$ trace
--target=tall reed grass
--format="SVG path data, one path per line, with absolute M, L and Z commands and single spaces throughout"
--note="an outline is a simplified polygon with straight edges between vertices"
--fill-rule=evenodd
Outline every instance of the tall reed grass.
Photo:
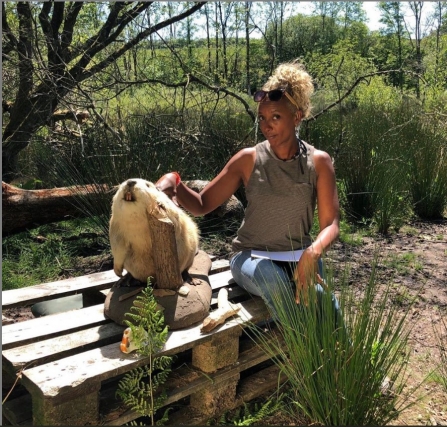
M 447 394 L 447 325 L 446 314 L 445 310 L 444 313 L 440 313 L 440 321 L 437 325 L 433 324 L 434 335 L 436 338 L 438 350 L 439 350 L 440 360 L 439 366 L 437 371 L 437 375 L 440 383 L 444 390 Z
M 447 201 L 447 131 L 446 127 L 432 116 L 426 116 L 421 118 L 418 124 L 418 132 L 414 134 L 409 147 L 409 161 L 410 165 L 409 182 L 414 210 L 419 217 L 429 219 L 438 219 L 442 218 L 446 215 Z
M 127 179 L 137 177 L 154 182 L 164 174 L 171 171 L 179 171 L 183 180 L 199 179 L 208 180 L 214 178 L 231 156 L 245 145 L 250 145 L 250 137 L 253 133 L 253 124 L 247 115 L 239 111 L 239 105 L 229 98 L 221 99 L 216 103 L 216 97 L 201 91 L 190 91 L 183 100 L 182 93 L 164 90 L 156 96 L 155 89 L 151 87 L 154 97 L 142 91 L 135 91 L 131 99 L 123 99 L 124 103 L 128 103 L 127 116 L 123 114 L 123 105 L 110 105 L 111 111 L 115 111 L 115 125 L 125 137 L 118 139 L 98 122 L 84 130 L 82 145 L 79 141 L 69 145 L 61 144 L 57 149 L 44 138 L 37 139 L 35 145 L 25 152 L 22 161 L 32 173 L 38 172 L 48 187 L 94 185 L 96 193 L 95 202 L 81 197 L 78 208 L 95 221 L 99 233 L 107 238 L 112 195 L 115 186 Z M 201 219 L 200 224 L 207 234 L 233 234 L 238 225 L 226 223 L 225 230 L 217 229 L 211 221 Z M 154 101 L 149 108 L 146 101 L 147 96 Z M 101 184 L 106 184 L 110 190 L 106 190 Z
M 334 156 L 336 170 L 344 213 L 351 222 L 373 224 L 380 233 L 387 234 L 391 228 L 397 230 L 414 214 L 424 219 L 438 218 L 444 216 L 447 203 L 447 134 L 441 118 L 424 112 L 423 107 L 419 101 L 402 95 L 392 88 L 385 85 L 379 78 L 375 78 L 367 85 L 360 86 L 355 94 L 357 102 L 352 109 L 333 110 L 320 117 L 317 121 L 309 123 L 307 131 L 310 141 Z M 339 131 L 334 134 L 330 127 L 334 127 Z
M 408 341 L 410 327 L 407 317 L 410 307 L 403 314 L 390 301 L 391 286 L 379 284 L 375 277 L 376 260 L 368 283 L 363 285 L 363 294 L 359 296 L 355 290 L 342 280 L 337 292 L 342 311 L 344 322 L 340 323 L 333 322 L 336 316 L 331 294 L 334 290 L 335 281 L 333 268 L 326 269 L 325 277 L 329 289 L 319 302 L 315 288 L 309 288 L 309 306 L 296 306 L 295 301 L 273 300 L 273 309 L 277 316 L 275 326 L 279 332 L 279 338 L 271 340 L 265 337 L 264 327 L 252 325 L 251 329 L 261 347 L 274 361 L 288 380 L 290 387 L 290 414 L 305 414 L 311 424 L 326 425 L 385 425 L 396 418 L 400 412 L 412 405 L 409 396 L 417 390 L 403 391 L 407 376 L 406 368 L 410 352 Z M 384 389 L 384 384 L 389 380 L 393 390 Z M 344 276 L 343 272 L 337 272 L 340 277 Z M 271 283 L 270 286 L 285 285 Z

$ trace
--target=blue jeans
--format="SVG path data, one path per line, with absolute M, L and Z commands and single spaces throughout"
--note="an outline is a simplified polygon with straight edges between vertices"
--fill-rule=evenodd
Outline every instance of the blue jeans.
M 295 291 L 296 287 L 293 276 L 294 263 L 273 261 L 268 259 L 256 258 L 251 257 L 251 250 L 247 250 L 236 253 L 230 260 L 230 268 L 234 279 L 237 284 L 251 294 L 262 297 L 266 303 L 274 319 L 280 318 L 275 307 L 279 307 L 287 313 L 297 310 L 302 310 L 303 306 L 295 302 Z M 334 328 L 344 325 L 339 304 L 334 294 L 331 294 L 331 301 L 334 311 Z M 320 310 L 324 310 L 323 303 L 325 291 L 320 284 L 315 284 L 316 296 Z M 319 259 L 319 274 L 323 279 L 323 264 Z

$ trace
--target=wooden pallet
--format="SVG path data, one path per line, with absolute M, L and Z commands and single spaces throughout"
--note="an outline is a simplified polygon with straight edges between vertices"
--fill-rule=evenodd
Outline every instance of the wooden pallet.
M 120 351 L 119 346 L 124 328 L 103 317 L 103 303 L 89 307 L 2 326 L 2 368 L 4 381 L 9 378 L 11 383 L 20 374 L 19 385 L 3 406 L 3 424 L 26 425 L 121 425 L 139 417 L 134 411 L 127 410 L 115 396 L 118 381 L 125 373 L 148 362 L 148 360 L 133 353 L 125 354 Z M 165 404 L 176 409 L 170 417 L 170 424 L 198 424 L 256 397 L 278 385 L 278 371 L 265 354 L 243 330 L 251 322 L 266 321 L 270 316 L 261 298 L 251 296 L 236 285 L 231 277 L 228 261 L 214 261 L 209 277 L 213 292 L 211 310 L 215 309 L 218 289 L 227 287 L 230 301 L 241 304 L 240 313 L 209 333 L 203 335 L 200 331 L 201 323 L 181 330 L 170 331 L 164 347 L 158 354 L 176 355 L 177 363 L 168 382 L 168 397 Z M 112 271 L 15 290 L 2 292 L 3 308 L 32 305 L 37 302 L 75 294 L 105 294 L 117 279 Z

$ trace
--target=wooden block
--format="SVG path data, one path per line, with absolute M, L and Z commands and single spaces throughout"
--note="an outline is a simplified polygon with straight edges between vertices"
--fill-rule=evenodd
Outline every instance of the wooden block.
M 60 425 L 65 426 L 80 425 L 84 426 L 98 423 L 99 419 L 99 394 L 100 384 L 92 384 L 87 388 L 83 388 L 83 392 L 80 395 L 60 403 L 55 403 L 54 399 L 49 399 L 45 398 L 39 394 L 32 395 L 33 420 L 33 425 L 40 425 L 49 426 Z
M 216 385 L 211 385 L 207 388 L 191 395 L 190 400 L 190 406 L 194 413 L 200 415 L 205 415 L 210 417 L 222 414 L 226 410 L 233 406 L 236 394 L 236 390 L 240 375 L 238 374 Z
M 153 253 L 154 266 L 157 273 L 156 281 L 157 283 L 157 288 L 166 289 L 178 289 L 183 283 L 179 264 L 175 234 L 174 225 L 170 219 L 166 217 L 157 218 L 153 215 L 147 215 L 153 248 L 155 249 Z
M 215 336 L 212 340 L 203 344 L 194 347 L 192 353 L 192 366 L 208 373 L 216 372 L 220 368 L 231 365 L 237 361 L 239 356 L 239 338 L 242 332 L 242 329 L 234 329 L 223 335 Z

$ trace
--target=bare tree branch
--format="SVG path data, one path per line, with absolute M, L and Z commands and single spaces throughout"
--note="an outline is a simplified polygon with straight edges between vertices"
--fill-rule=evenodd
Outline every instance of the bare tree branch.
M 206 2 L 195 3 L 179 14 L 141 31 L 134 37 L 103 58 L 98 58 L 98 54 L 117 41 L 119 36 L 129 24 L 149 8 L 152 2 L 112 2 L 109 14 L 105 23 L 94 36 L 90 38 L 82 45 L 85 51 L 79 50 L 79 46 L 72 46 L 73 34 L 77 19 L 84 3 L 48 1 L 36 6 L 30 2 L 17 2 L 16 11 L 19 21 L 19 40 L 15 41 L 7 21 L 7 11 L 2 3 L 2 20 L 4 28 L 5 39 L 10 41 L 10 50 L 15 49 L 18 56 L 19 70 L 19 81 L 16 99 L 10 111 L 10 119 L 3 132 L 2 168 L 2 176 L 5 181 L 12 179 L 17 171 L 18 153 L 29 145 L 32 136 L 40 127 L 46 125 L 60 102 L 83 81 L 102 71 L 149 35 L 189 16 L 201 8 Z M 33 21 L 32 8 L 41 9 L 38 18 L 41 28 L 38 32 L 39 24 Z M 38 70 L 33 68 L 33 41 L 37 62 L 42 68 Z M 46 51 L 40 48 L 40 39 L 42 32 L 46 43 Z M 69 63 L 79 56 L 74 64 Z M 33 79 L 39 79 L 37 86 Z M 90 66 L 94 60 L 98 61 Z
M 358 77 L 352 85 L 345 93 L 343 96 L 339 97 L 339 99 L 321 110 L 321 111 L 305 120 L 307 121 L 316 120 L 320 116 L 339 104 L 350 95 L 357 85 L 368 78 L 377 75 L 389 74 L 390 73 L 399 71 L 401 70 L 386 70 L 382 71 L 374 72 Z
M 155 33 L 161 29 L 166 27 L 185 18 L 201 8 L 207 2 L 198 2 L 192 7 L 184 12 L 151 27 L 141 32 L 131 40 L 123 45 L 122 47 L 110 55 L 104 60 L 87 70 L 82 69 L 82 74 L 76 81 L 82 81 L 94 74 L 95 74 L 104 69 L 113 62 L 114 62 L 126 52 L 151 34 Z M 72 71 L 80 71 L 77 67 Z

